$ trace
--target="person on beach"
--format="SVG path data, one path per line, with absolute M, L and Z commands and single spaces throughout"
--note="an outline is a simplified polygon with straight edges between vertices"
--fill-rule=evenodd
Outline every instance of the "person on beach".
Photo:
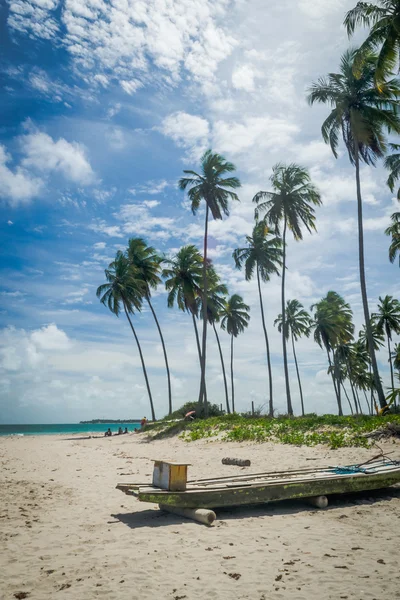
M 122 427 L 119 427 L 118 431 L 118 435 L 124 434 L 123 433 Z
M 147 423 L 147 419 L 146 417 L 142 417 L 144 418 L 142 419 L 140 424 L 141 426 L 142 429 Z
M 112 433 L 110 428 L 108 428 L 108 429 L 105 433 L 104 435 L 107 437 L 112 436 Z
M 128 434 L 128 429 L 126 426 L 125 429 L 123 433 L 126 434 Z

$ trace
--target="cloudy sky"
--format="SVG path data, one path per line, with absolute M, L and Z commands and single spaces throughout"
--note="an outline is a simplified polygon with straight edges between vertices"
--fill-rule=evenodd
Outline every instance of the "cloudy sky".
M 305 98 L 307 86 L 319 76 L 337 69 L 341 53 L 349 44 L 341 22 L 356 0 L 64 0 L 13 0 L 0 6 L 1 59 L 0 64 L 0 215 L 2 276 L 0 298 L 0 422 L 71 422 L 83 419 L 140 417 L 150 413 L 138 353 L 126 321 L 107 312 L 94 295 L 98 285 L 104 281 L 104 268 L 131 236 L 142 236 L 162 252 L 171 253 L 188 242 L 202 245 L 203 213 L 194 218 L 176 184 L 184 168 L 195 168 L 202 152 L 211 146 L 236 164 L 243 186 L 228 219 L 210 224 L 211 256 L 231 293 L 240 293 L 251 307 L 252 325 L 237 341 L 235 362 L 237 409 L 245 410 L 267 402 L 267 374 L 256 287 L 234 269 L 231 254 L 251 231 L 253 216 L 252 196 L 261 189 L 268 189 L 271 166 L 280 161 L 295 161 L 309 168 L 324 201 L 317 213 L 318 232 L 299 243 L 288 241 L 287 298 L 298 298 L 307 309 L 331 288 L 343 294 L 354 310 L 357 328 L 362 322 L 357 263 L 356 209 L 354 175 L 344 153 L 336 161 L 320 138 L 320 126 L 327 109 L 308 107 Z M 398 268 L 387 261 L 388 239 L 382 234 L 396 203 L 384 185 L 385 175 L 381 169 L 362 168 L 362 180 L 365 208 L 367 276 L 372 311 L 380 294 L 400 295 Z M 166 293 L 160 288 L 153 299 L 165 336 L 171 364 L 174 406 L 197 398 L 199 371 L 191 319 L 187 315 L 166 307 Z M 307 411 L 336 411 L 331 383 L 326 374 L 326 355 L 310 340 L 297 344 Z M 166 413 L 167 399 L 163 355 L 151 313 L 145 310 L 134 317 L 145 354 L 158 417 Z M 280 280 L 275 277 L 263 290 L 272 350 L 276 409 L 285 410 L 284 387 L 280 336 L 272 325 L 279 309 Z M 219 403 L 225 400 L 215 339 L 209 334 L 208 398 Z M 293 365 L 290 361 L 294 408 L 299 412 L 299 398 Z M 388 384 L 387 354 L 381 351 L 378 361 Z M 229 338 L 221 333 L 225 355 L 229 358 Z

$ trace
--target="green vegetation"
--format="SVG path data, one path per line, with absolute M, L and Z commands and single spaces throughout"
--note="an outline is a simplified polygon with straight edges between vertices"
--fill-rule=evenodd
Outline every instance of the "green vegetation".
M 147 431 L 157 439 L 171 436 L 180 433 L 181 438 L 189 442 L 201 439 L 217 439 L 228 442 L 232 441 L 241 442 L 247 441 L 256 442 L 276 442 L 286 444 L 312 446 L 323 443 L 333 449 L 347 446 L 368 447 L 374 443 L 365 435 L 385 426 L 388 423 L 394 423 L 400 427 L 400 415 L 388 415 L 383 417 L 363 415 L 343 417 L 331 415 L 318 416 L 313 414 L 295 418 L 284 416 L 273 419 L 267 417 L 251 418 L 235 414 L 192 421 L 182 421 L 172 424 L 168 424 L 160 422 Z

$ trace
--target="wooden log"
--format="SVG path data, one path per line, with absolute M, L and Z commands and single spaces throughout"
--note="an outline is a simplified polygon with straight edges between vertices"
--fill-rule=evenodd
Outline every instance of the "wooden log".
M 227 457 L 222 459 L 222 464 L 228 465 L 245 466 L 247 466 L 246 467 L 251 465 L 251 461 L 248 459 L 243 459 L 231 458 Z
M 195 508 L 185 508 L 165 505 L 163 504 L 159 504 L 159 508 L 164 511 L 191 519 L 209 526 L 212 526 L 216 518 L 215 512 L 209 509 Z
M 328 505 L 328 500 L 327 496 L 323 495 L 322 496 L 318 496 L 310 497 L 305 499 L 307 503 L 311 504 L 311 505 L 316 507 L 322 509 L 326 508 Z

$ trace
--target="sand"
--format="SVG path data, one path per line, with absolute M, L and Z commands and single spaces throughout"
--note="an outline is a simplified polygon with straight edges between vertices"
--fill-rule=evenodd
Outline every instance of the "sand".
M 265 600 L 276 599 L 362 599 L 391 600 L 400 597 L 399 551 L 400 511 L 400 488 L 333 500 L 327 510 L 314 509 L 298 501 L 220 511 L 215 526 L 211 528 L 159 511 L 154 505 L 141 503 L 115 489 L 117 482 L 148 481 L 151 477 L 153 457 L 186 461 L 193 464 L 188 475 L 192 478 L 241 473 L 241 467 L 221 465 L 224 455 L 251 459 L 253 471 L 272 470 L 301 466 L 354 463 L 370 458 L 377 450 L 312 448 L 265 444 L 207 442 L 203 440 L 190 443 L 175 439 L 147 443 L 142 434 L 98 439 L 68 439 L 64 436 L 0 438 L 0 599 L 12 599 L 22 591 L 31 599 L 164 599 L 168 600 L 233 599 Z M 386 442 L 380 445 L 400 459 L 400 445 Z

